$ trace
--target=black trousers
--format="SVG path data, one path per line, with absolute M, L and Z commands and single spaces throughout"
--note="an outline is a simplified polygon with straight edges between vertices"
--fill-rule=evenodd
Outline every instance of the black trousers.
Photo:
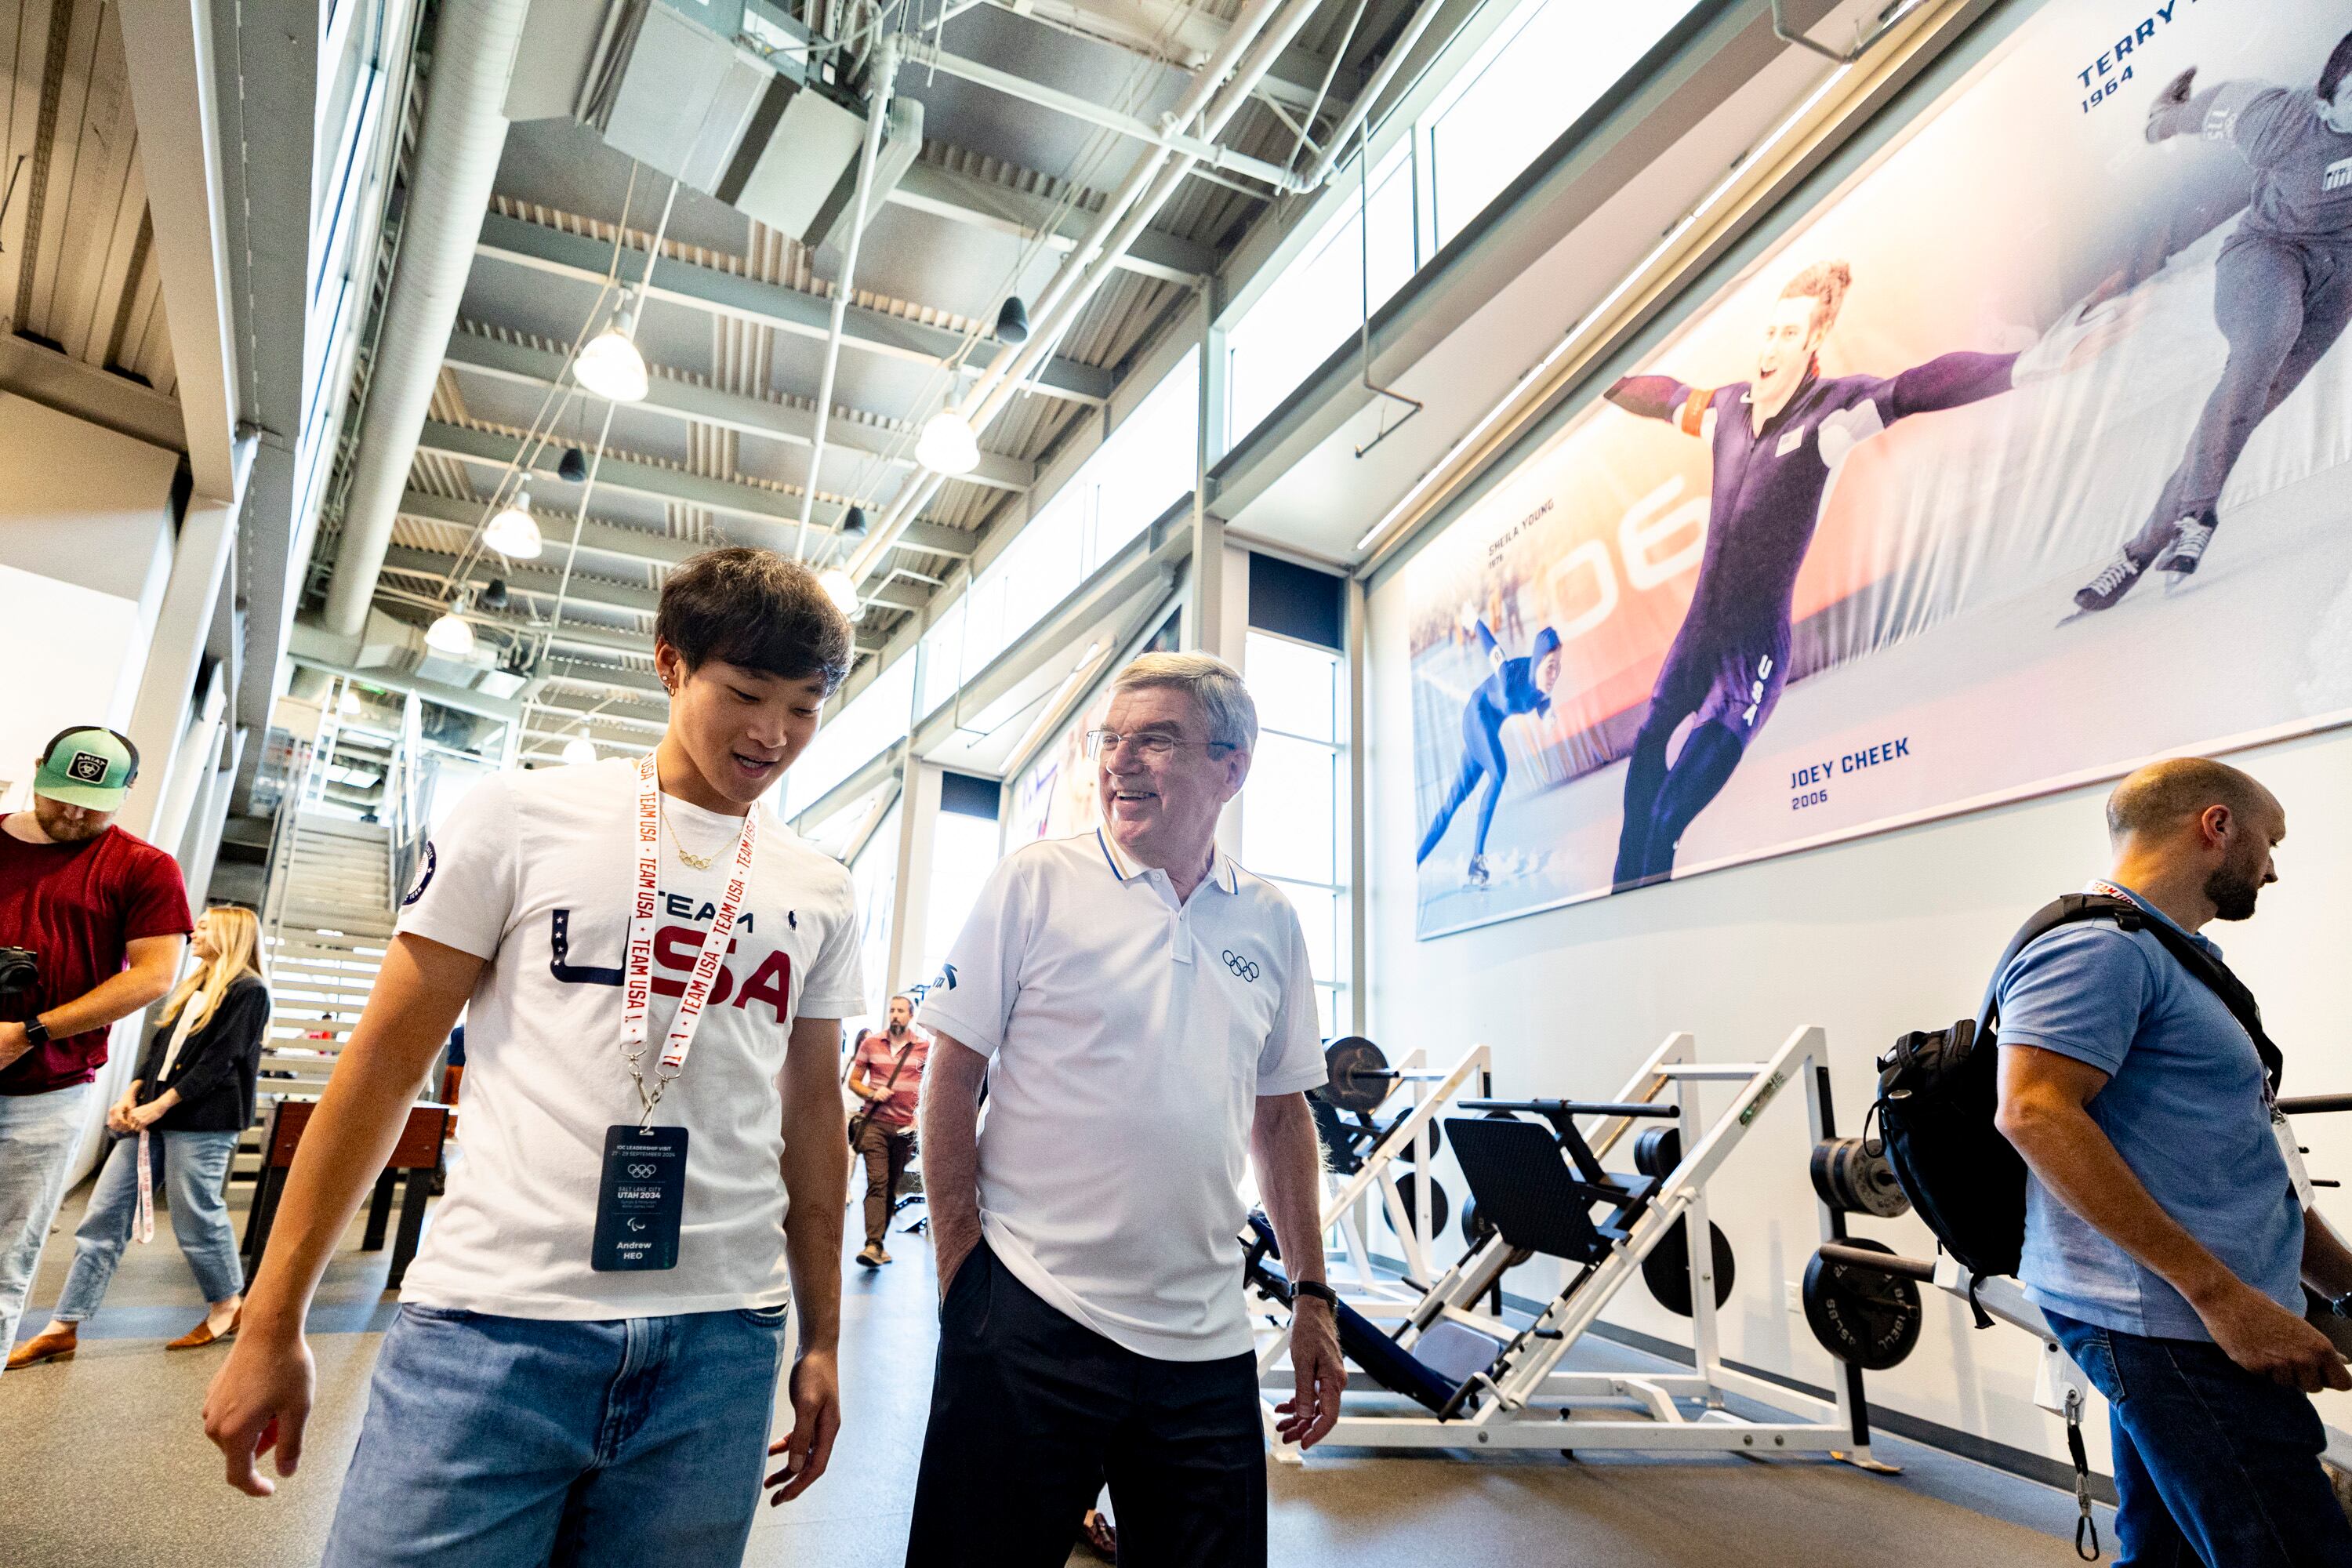
M 983 1241 L 959 1268 L 944 1300 L 932 1402 L 914 1501 L 908 1568 L 1062 1568 L 1086 1512 L 1108 1482 L 1125 1568 L 1263 1568 L 1267 1556 L 1265 1458 L 1253 1355 L 1182 1363 L 1141 1356 L 1088 1330 L 1041 1300 L 996 1260 Z

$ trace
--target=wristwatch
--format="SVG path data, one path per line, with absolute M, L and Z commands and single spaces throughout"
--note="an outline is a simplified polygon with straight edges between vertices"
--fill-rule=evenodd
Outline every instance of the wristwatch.
M 1300 1280 L 1293 1282 L 1291 1287 L 1294 1305 L 1299 1297 L 1308 1297 L 1319 1300 L 1336 1310 L 1340 1304 L 1339 1294 L 1326 1283 L 1318 1280 Z
M 22 1026 L 29 1048 L 38 1048 L 51 1042 L 51 1035 L 37 1015 L 23 1021 Z

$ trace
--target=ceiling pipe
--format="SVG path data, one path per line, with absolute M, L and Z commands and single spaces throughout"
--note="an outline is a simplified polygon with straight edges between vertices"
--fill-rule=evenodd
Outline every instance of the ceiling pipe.
M 501 111 L 530 5 L 528 0 L 446 0 L 435 30 L 433 62 L 393 279 L 386 301 L 326 609 L 327 629 L 348 637 L 363 628 L 417 443 L 474 258 L 477 237 L 493 186 L 509 124 Z
M 1032 310 L 1033 334 L 1019 350 L 998 357 L 968 393 L 961 405 L 975 432 L 984 429 L 1016 395 L 1024 379 L 1051 353 L 1116 266 L 1117 258 L 1175 193 L 1196 160 L 1156 146 L 1143 157 L 1100 216 L 1094 231 L 1065 261 Z M 1198 120 L 1203 140 L 1217 136 L 1316 10 L 1316 0 L 1262 0 L 1237 22 L 1215 58 L 1205 65 L 1165 123 L 1171 131 L 1182 131 Z M 904 524 L 937 492 L 945 476 L 928 471 L 901 491 L 846 570 L 860 584 L 900 537 Z
M 877 48 L 867 100 L 867 121 L 858 166 L 851 225 L 845 243 L 842 268 L 835 285 L 829 327 L 814 413 L 807 482 L 803 489 L 794 552 L 795 560 L 805 560 L 808 531 L 820 482 L 838 363 L 883 133 L 900 59 L 900 35 L 886 34 Z
M 1405 63 L 1426 29 L 1443 7 L 1443 0 L 1422 0 L 1406 29 L 1389 50 L 1380 68 L 1350 104 L 1350 109 L 1325 142 L 1322 152 L 1297 184 L 1301 190 L 1318 189 L 1328 179 L 1348 146 Z M 1361 154 L 1369 156 L 1368 146 Z

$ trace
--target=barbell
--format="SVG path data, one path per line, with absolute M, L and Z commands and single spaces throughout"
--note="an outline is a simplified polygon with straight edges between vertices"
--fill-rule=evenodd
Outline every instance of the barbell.
M 1368 1113 L 1378 1109 L 1395 1086 L 1400 1075 L 1391 1068 L 1384 1054 L 1375 1043 L 1362 1037 L 1351 1036 L 1334 1040 L 1326 1049 L 1327 1085 L 1318 1092 L 1327 1102 L 1342 1110 Z
M 1822 1347 L 1838 1359 L 1865 1371 L 1885 1371 L 1901 1363 L 1916 1347 L 1925 1317 L 1917 1283 L 1933 1279 L 1933 1263 L 1898 1257 L 1885 1245 L 1864 1238 L 1850 1238 L 1843 1243 L 1823 1243 L 1807 1267 L 1802 1286 L 1802 1303 L 1808 1324 Z

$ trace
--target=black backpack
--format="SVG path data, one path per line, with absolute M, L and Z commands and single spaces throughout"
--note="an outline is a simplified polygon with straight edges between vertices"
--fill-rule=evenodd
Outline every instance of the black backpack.
M 2149 930 L 2185 969 L 2217 994 L 2252 1038 L 2276 1092 L 2284 1058 L 2263 1031 L 2253 995 L 2231 972 L 2168 921 L 2152 918 L 2128 899 L 2094 892 L 2065 895 L 2039 910 L 2015 934 L 1997 966 L 1978 1019 L 1962 1019 L 1944 1030 L 1906 1034 L 1879 1060 L 1878 1115 L 1889 1163 L 1914 1207 L 1951 1256 L 1977 1278 L 2015 1274 L 2024 1238 L 2026 1166 L 1996 1125 L 1998 1007 L 1994 986 L 2011 961 L 2031 942 L 2063 925 L 2093 920 L 2112 921 L 2125 931 Z

